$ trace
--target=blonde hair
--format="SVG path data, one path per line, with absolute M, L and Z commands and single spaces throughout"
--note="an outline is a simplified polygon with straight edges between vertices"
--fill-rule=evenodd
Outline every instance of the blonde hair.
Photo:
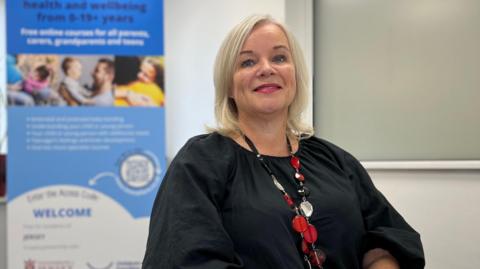
M 230 91 L 233 86 L 233 77 L 235 70 L 235 63 L 242 47 L 247 38 L 257 25 L 270 23 L 275 24 L 281 28 L 285 34 L 289 44 L 295 69 L 296 85 L 296 94 L 294 99 L 289 107 L 287 125 L 287 134 L 300 138 L 309 137 L 313 135 L 313 128 L 302 121 L 302 114 L 307 106 L 308 98 L 308 73 L 303 55 L 299 45 L 291 33 L 287 30 L 285 26 L 278 22 L 268 15 L 253 15 L 248 17 L 232 29 L 223 42 L 217 54 L 214 67 L 215 105 L 215 113 L 217 124 L 217 128 L 210 128 L 210 131 L 215 131 L 225 135 L 230 136 L 241 133 L 238 121 L 238 113 L 236 105 L 234 101 L 230 96 Z

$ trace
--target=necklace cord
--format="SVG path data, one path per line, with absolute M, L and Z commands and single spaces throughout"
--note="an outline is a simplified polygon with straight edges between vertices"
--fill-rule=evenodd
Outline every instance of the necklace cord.
M 322 269 L 326 257 L 325 253 L 316 246 L 317 234 L 316 228 L 308 221 L 313 211 L 313 206 L 308 202 L 306 198 L 309 192 L 303 183 L 305 177 L 299 172 L 300 164 L 300 159 L 293 154 L 292 148 L 288 136 L 286 137 L 288 150 L 289 150 L 291 158 L 291 164 L 295 170 L 295 177 L 299 182 L 298 192 L 302 197 L 302 202 L 297 206 L 293 200 L 278 181 L 262 155 L 258 151 L 253 142 L 244 134 L 243 138 L 262 165 L 266 171 L 271 177 L 275 186 L 282 194 L 289 207 L 295 211 L 296 215 L 293 220 L 292 223 L 294 230 L 300 233 L 302 240 L 301 248 L 304 254 L 304 259 L 308 268 L 312 268 L 312 264 L 317 268 Z

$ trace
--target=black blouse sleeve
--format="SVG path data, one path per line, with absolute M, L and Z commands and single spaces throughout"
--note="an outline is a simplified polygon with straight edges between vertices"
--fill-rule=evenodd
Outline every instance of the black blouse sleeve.
M 424 268 L 425 264 L 422 245 L 419 234 L 412 228 L 375 187 L 367 172 L 358 161 L 351 155 L 345 152 L 345 161 L 348 175 L 352 181 L 355 187 L 361 208 L 365 226 L 367 232 L 365 240 L 365 251 L 375 248 L 382 248 L 389 251 L 399 262 L 401 268 L 412 269 L 417 269 Z
M 163 180 L 162 184 L 155 200 L 151 216 L 146 253 L 143 262 L 143 269 L 166 269 L 181 268 L 212 269 L 243 268 L 242 262 L 234 250 L 233 244 L 228 234 L 223 227 L 220 212 L 222 201 L 231 168 L 227 157 L 223 156 L 225 150 L 219 145 L 212 149 L 208 144 L 211 137 L 205 136 L 193 138 L 185 145 L 172 162 Z

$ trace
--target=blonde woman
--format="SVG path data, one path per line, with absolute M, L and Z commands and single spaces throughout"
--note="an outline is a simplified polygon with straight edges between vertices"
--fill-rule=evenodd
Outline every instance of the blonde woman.
M 239 268 L 272 269 L 326 268 L 331 269 L 384 269 L 403 268 L 416 269 L 424 267 L 423 251 L 419 235 L 404 220 L 373 185 L 367 173 L 353 156 L 327 141 L 314 137 L 312 128 L 302 121 L 301 114 L 306 106 L 307 74 L 301 51 L 285 27 L 268 16 L 251 16 L 234 28 L 227 37 L 218 54 L 215 65 L 216 115 L 219 126 L 213 132 L 190 139 L 173 161 L 163 181 L 153 208 L 143 269 L 169 269 L 178 268 L 213 269 Z

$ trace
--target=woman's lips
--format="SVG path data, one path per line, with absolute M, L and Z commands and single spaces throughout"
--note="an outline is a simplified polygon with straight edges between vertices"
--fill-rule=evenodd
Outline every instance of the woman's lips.
M 265 93 L 271 93 L 281 89 L 281 86 L 277 84 L 263 84 L 255 88 L 254 92 Z

